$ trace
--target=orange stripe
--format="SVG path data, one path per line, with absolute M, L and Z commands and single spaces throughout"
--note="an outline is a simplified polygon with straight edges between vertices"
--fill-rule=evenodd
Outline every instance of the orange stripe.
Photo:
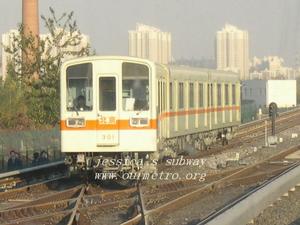
M 160 120 L 167 117 L 182 116 L 187 115 L 200 114 L 212 112 L 219 112 L 229 110 L 239 110 L 240 108 L 240 106 L 226 106 L 224 107 L 209 108 L 201 109 L 185 110 L 181 111 L 169 112 L 163 112 L 163 113 L 159 115 L 159 120 Z
M 61 128 L 61 130 L 134 130 L 153 129 L 157 129 L 157 124 L 156 119 L 151 119 L 150 122 L 149 126 L 143 127 L 136 127 L 130 126 L 130 121 L 128 120 L 117 120 L 115 124 L 99 124 L 98 120 L 86 120 L 86 126 L 84 127 L 75 128 L 71 127 L 68 127 L 66 123 L 66 120 L 61 120 L 60 126 Z
M 100 124 L 98 120 L 86 120 L 86 125 L 85 127 L 77 128 L 68 127 L 66 124 L 66 120 L 61 120 L 60 126 L 62 131 L 63 130 L 134 130 L 153 129 L 157 129 L 157 120 L 155 119 L 151 119 L 150 122 L 149 126 L 145 127 L 136 127 L 130 126 L 130 121 L 128 120 L 116 120 L 116 124 Z M 219 112 L 229 110 L 239 110 L 241 106 L 228 106 L 224 107 L 211 108 L 201 109 L 197 109 L 181 111 L 173 112 L 163 112 L 163 113 L 159 115 L 159 120 L 160 120 L 167 117 L 180 116 L 198 114 L 206 113 L 211 112 Z

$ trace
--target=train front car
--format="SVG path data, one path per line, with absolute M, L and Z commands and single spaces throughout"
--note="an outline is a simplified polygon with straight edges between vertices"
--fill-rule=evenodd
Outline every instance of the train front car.
M 126 173 L 146 170 L 150 171 L 155 169 L 156 160 L 153 156 L 157 149 L 157 141 L 155 95 L 155 91 L 151 91 L 155 88 L 155 65 L 149 61 L 128 57 L 87 57 L 68 61 L 63 64 L 61 74 L 61 149 L 66 155 L 65 162 L 74 170 L 83 170 L 98 171 L 104 173 L 113 173 L 119 177 Z

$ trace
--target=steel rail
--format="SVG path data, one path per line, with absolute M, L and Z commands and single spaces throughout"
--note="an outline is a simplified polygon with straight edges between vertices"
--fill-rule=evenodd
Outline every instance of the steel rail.
M 72 213 L 67 224 L 68 225 L 73 225 L 74 223 L 77 224 L 79 223 L 80 212 L 79 211 L 79 206 L 83 198 L 85 191 L 87 187 L 85 186 L 84 185 L 81 189 L 79 196 L 77 197 L 75 205 L 72 210 Z
M 54 202 L 58 200 L 69 199 L 74 198 L 74 195 L 78 195 L 77 194 L 83 185 L 78 185 L 80 186 L 75 187 L 55 193 L 42 197 L 39 198 L 23 204 L 18 205 L 8 209 L 15 209 L 23 207 L 36 205 L 50 202 Z

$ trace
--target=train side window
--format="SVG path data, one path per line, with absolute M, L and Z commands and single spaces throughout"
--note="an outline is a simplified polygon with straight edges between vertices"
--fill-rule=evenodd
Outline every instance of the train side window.
M 189 107 L 192 108 L 194 107 L 194 85 L 195 84 L 191 83 L 189 85 Z
M 199 102 L 199 107 L 203 107 L 204 105 L 204 100 L 203 95 L 204 97 L 203 90 L 203 84 L 201 83 L 199 83 L 199 89 L 198 90 L 199 94 L 198 92 L 199 96 L 198 98 Z
M 173 109 L 173 86 L 172 82 L 170 82 L 169 87 L 169 97 L 170 105 L 170 109 Z
M 180 82 L 179 85 L 178 97 L 179 101 L 179 107 L 180 109 L 184 108 L 184 86 L 183 82 Z
M 218 99 L 217 97 L 217 102 L 218 106 L 221 106 L 222 104 L 222 89 L 221 84 L 218 84 L 217 87 L 217 95 Z
M 213 84 L 208 84 L 208 102 L 209 106 L 214 106 L 214 99 L 213 90 L 214 92 Z
M 115 77 L 100 77 L 99 80 L 99 110 L 102 111 L 115 111 L 116 109 L 116 81 Z
M 225 105 L 229 105 L 229 88 L 228 84 L 225 84 Z
M 213 84 L 211 84 L 211 99 L 212 105 L 213 107 L 215 103 L 214 100 L 214 89 L 215 89 Z
M 235 105 L 236 103 L 236 89 L 234 83 L 232 86 L 232 105 Z
M 207 84 L 207 105 L 208 107 L 211 106 L 210 97 L 210 84 Z

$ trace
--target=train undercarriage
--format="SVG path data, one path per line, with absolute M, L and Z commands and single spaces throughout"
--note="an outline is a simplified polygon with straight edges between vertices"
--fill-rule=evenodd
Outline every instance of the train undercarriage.
M 71 153 L 67 153 L 65 160 L 66 165 L 68 165 L 71 173 L 88 173 L 96 180 L 112 180 L 126 186 L 129 186 L 133 180 L 138 180 L 143 175 L 157 172 L 157 164 L 167 158 L 175 158 L 179 155 L 191 155 L 200 151 L 208 150 L 214 144 L 220 142 L 225 146 L 232 139 L 236 132 L 236 127 L 231 127 L 210 131 L 210 132 L 191 134 L 169 139 L 163 139 L 158 144 L 159 152 L 93 152 Z

